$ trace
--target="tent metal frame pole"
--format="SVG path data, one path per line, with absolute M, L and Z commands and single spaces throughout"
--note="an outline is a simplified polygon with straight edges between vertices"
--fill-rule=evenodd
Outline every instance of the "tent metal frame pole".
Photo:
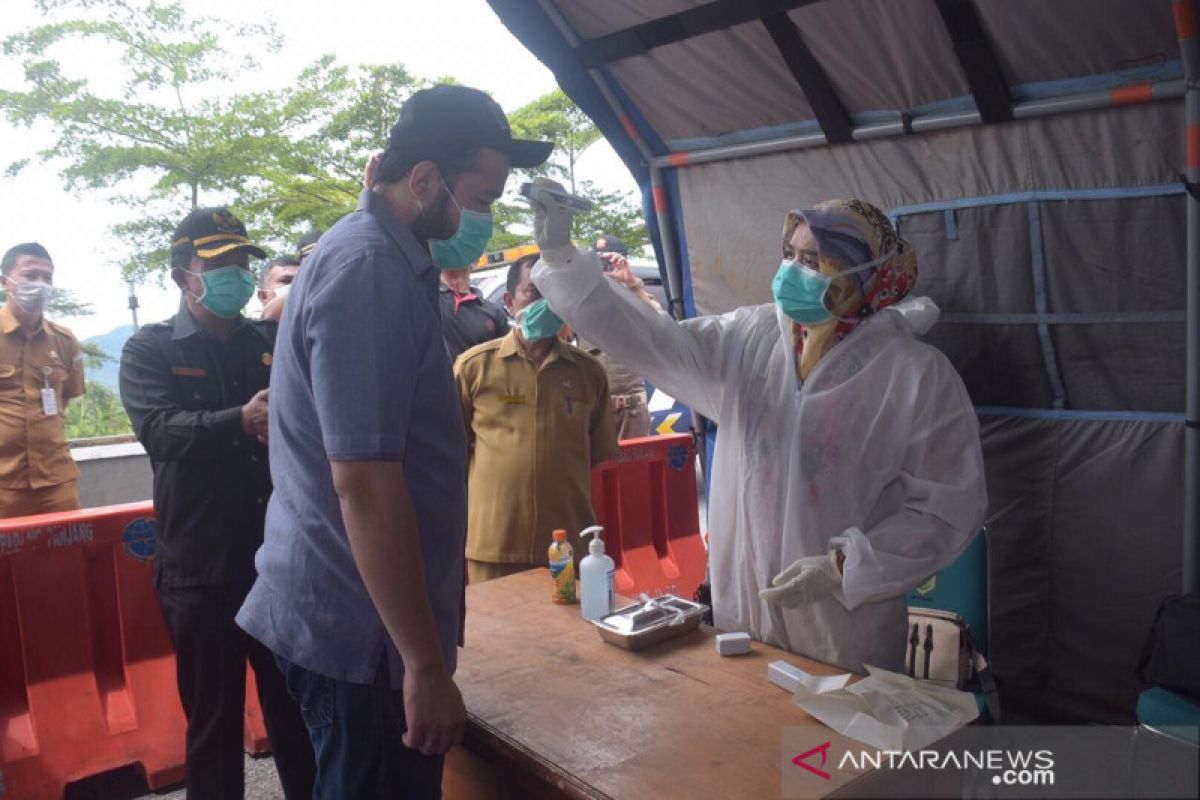
M 1105 91 L 1098 91 L 1056 98 L 1034 100 L 1015 104 L 1012 109 L 1014 118 L 1020 120 L 1088 110 L 1117 107 L 1179 98 L 1185 95 L 1185 80 L 1172 80 L 1156 83 L 1147 83 Z M 815 132 L 747 143 L 674 153 L 654 158 L 652 165 L 663 167 L 683 167 L 828 145 L 823 133 Z M 852 135 L 855 142 L 906 135 L 910 133 L 950 129 L 984 124 L 978 110 L 943 113 L 891 122 L 867 124 L 853 128 Z
M 1200 84 L 1200 42 L 1197 38 L 1197 0 L 1174 0 L 1173 7 L 1186 81 L 1185 107 L 1186 115 L 1186 179 L 1188 184 L 1186 222 L 1186 297 L 1187 301 L 1186 388 L 1184 498 L 1185 502 L 1182 550 L 1182 591 L 1186 593 L 1200 590 L 1200 195 Z
M 589 68 L 588 73 L 598 88 L 610 108 L 631 139 L 649 168 L 653 201 L 665 264 L 669 305 L 672 314 L 677 320 L 685 317 L 685 309 L 682 297 L 682 272 L 670 209 L 669 196 L 662 183 L 662 170 L 666 165 L 656 164 L 656 159 L 632 119 L 612 89 L 605 75 L 597 68 Z M 551 0 L 538 0 L 539 5 L 573 51 L 580 43 L 579 38 Z
M 670 312 L 673 319 L 681 320 L 687 317 L 682 292 L 682 273 L 676 253 L 677 238 L 675 234 L 673 217 L 670 212 L 670 199 L 663 182 L 663 170 L 656 166 L 651 166 L 650 171 L 652 198 L 666 263 L 668 283 Z

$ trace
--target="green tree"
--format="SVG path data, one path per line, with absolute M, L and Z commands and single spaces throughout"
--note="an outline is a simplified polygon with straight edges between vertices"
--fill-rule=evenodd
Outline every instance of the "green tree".
M 234 26 L 212 18 L 189 15 L 181 2 L 148 0 L 37 0 L 48 21 L 3 41 L 4 55 L 21 60 L 26 86 L 20 91 L 0 91 L 0 110 L 15 124 L 51 123 L 55 142 L 36 157 L 66 162 L 61 174 L 69 189 L 109 190 L 111 199 L 130 208 L 134 219 L 114 231 L 130 248 L 121 266 L 126 277 L 140 278 L 165 266 L 167 237 L 175 222 L 192 207 L 236 196 L 291 149 L 291 140 L 325 102 L 303 80 L 287 91 L 216 95 L 217 89 L 234 87 L 240 76 L 258 65 L 249 53 L 278 50 L 279 39 L 268 25 Z M 93 87 L 86 74 L 70 75 L 61 57 L 78 41 L 108 44 L 101 52 L 116 52 L 126 78 L 118 94 L 106 95 Z M 134 178 L 153 178 L 151 192 L 127 193 Z M 12 162 L 9 174 L 22 169 L 28 159 Z
M 649 236 L 641 208 L 629 192 L 604 192 L 590 181 L 582 181 L 580 194 L 593 200 L 593 208 L 587 213 L 576 215 L 573 227 L 573 234 L 578 242 L 592 243 L 603 234 L 614 235 L 624 240 L 631 254 L 641 254 L 649 244 Z
M 649 240 L 641 209 L 629 193 L 602 191 L 592 183 L 578 179 L 577 166 L 581 155 L 602 136 L 599 129 L 559 88 L 510 113 L 508 118 L 515 137 L 550 140 L 555 146 L 548 163 L 530 170 L 516 170 L 510 184 L 514 187 L 537 176 L 548 176 L 560 181 L 572 192 L 592 200 L 594 206 L 590 212 L 576 215 L 573 227 L 573 238 L 580 243 L 590 242 L 604 233 L 620 236 L 634 253 L 640 252 Z M 497 250 L 529 242 L 532 238 L 528 204 L 522 197 L 510 196 L 494 206 L 494 233 L 487 249 Z
M 508 117 L 514 136 L 521 138 L 546 139 L 554 142 L 555 148 L 550 160 L 544 165 L 528 172 L 532 174 L 548 175 L 563 180 L 573 194 L 578 194 L 576 167 L 579 157 L 594 143 L 601 138 L 601 133 L 591 120 L 559 88 L 512 112 Z
M 315 115 L 313 132 L 294 138 L 292 145 L 259 173 L 260 182 L 243 195 L 243 205 L 267 241 L 290 242 L 310 228 L 326 229 L 355 207 L 362 188 L 364 167 L 369 157 L 384 148 L 403 103 L 414 92 L 429 83 L 413 76 L 400 64 L 361 66 L 353 69 L 339 64 L 328 54 L 303 71 L 298 82 L 307 95 L 323 99 L 319 109 L 314 102 L 307 107 Z
M 89 370 L 98 369 L 108 362 L 115 358 L 94 342 L 80 342 L 85 368 Z
M 66 425 L 68 438 L 72 439 L 132 433 L 131 424 L 117 395 L 106 387 L 93 381 L 87 381 L 84 396 L 73 400 L 68 405 L 66 411 Z

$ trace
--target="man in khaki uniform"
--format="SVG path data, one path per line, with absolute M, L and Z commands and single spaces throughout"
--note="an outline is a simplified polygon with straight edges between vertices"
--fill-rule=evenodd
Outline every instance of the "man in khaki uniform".
M 37 243 L 26 243 L 11 248 L 0 260 L 0 274 L 7 301 L 0 311 L 0 518 L 6 518 L 79 509 L 76 487 L 78 472 L 69 450 L 63 414 L 68 401 L 85 393 L 81 346 L 69 330 L 45 319 L 43 309 L 52 292 L 54 266 L 46 249 Z
M 618 449 L 605 371 L 595 358 L 558 338 L 562 323 L 545 304 L 529 276 L 536 254 L 515 262 L 509 272 L 505 306 L 520 324 L 505 337 L 476 346 L 462 354 L 454 367 L 469 443 L 467 563 L 469 582 L 477 583 L 545 564 L 553 529 L 566 529 L 578 556 L 584 552 L 577 534 L 594 522 L 590 493 L 590 468 L 616 455 Z

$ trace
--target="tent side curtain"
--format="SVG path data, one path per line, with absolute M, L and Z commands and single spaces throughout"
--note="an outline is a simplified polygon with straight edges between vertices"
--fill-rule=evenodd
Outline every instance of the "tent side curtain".
M 679 210 L 686 232 L 697 313 L 723 313 L 739 306 L 770 302 L 770 277 L 778 263 L 783 217 L 788 209 L 802 208 L 833 197 L 860 197 L 886 210 L 936 207 L 953 202 L 1029 196 L 1039 192 L 1080 192 L 1114 190 L 1152 190 L 1179 184 L 1179 164 L 1183 149 L 1183 103 L 1173 102 L 1088 112 L 822 148 L 790 151 L 734 161 L 695 165 L 677 170 L 682 206 Z
M 1124 125 L 1155 129 L 1146 114 L 1161 114 L 1163 131 L 1179 131 L 1178 108 L 1146 105 L 1138 111 L 1108 111 L 943 134 L 940 148 L 924 137 L 845 148 L 845 169 L 808 151 L 679 170 L 694 300 L 698 313 L 715 313 L 770 301 L 770 278 L 778 260 L 784 212 L 842 193 L 896 209 L 924 179 L 932 186 L 973 181 L 989 189 L 980 196 L 944 200 L 901 213 L 896 223 L 918 253 L 920 274 L 914 293 L 932 297 L 943 311 L 943 320 L 927 338 L 947 353 L 963 375 L 974 400 L 980 406 L 1182 413 L 1184 401 L 1185 317 L 1184 273 L 1169 266 L 1183 263 L 1183 192 L 1164 153 L 1145 146 L 1125 159 L 1088 158 Z M 1047 176 L 1054 164 L 1056 191 L 1030 189 L 1029 173 Z M 1065 141 L 1080 149 L 1074 160 L 1061 150 Z M 845 191 L 847 177 L 860 184 Z
M 980 418 L 989 500 L 987 523 L 991 545 L 991 658 L 1006 708 L 1048 718 L 1130 724 L 1139 687 L 1135 666 L 1161 598 L 1179 590 L 1181 575 L 1183 424 L 1125 421 L 1092 422 L 984 415 Z

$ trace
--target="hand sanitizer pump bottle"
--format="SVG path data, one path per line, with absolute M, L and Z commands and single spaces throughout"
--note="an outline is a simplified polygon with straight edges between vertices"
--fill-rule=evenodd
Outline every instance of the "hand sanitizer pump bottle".
M 582 560 L 580 566 L 580 592 L 582 616 L 588 621 L 597 620 L 609 614 L 614 610 L 615 594 L 615 561 L 605 554 L 605 545 L 600 535 L 603 531 L 602 526 L 593 526 L 582 531 L 580 535 L 581 539 L 590 535 L 594 536 L 589 545 L 589 555 Z

